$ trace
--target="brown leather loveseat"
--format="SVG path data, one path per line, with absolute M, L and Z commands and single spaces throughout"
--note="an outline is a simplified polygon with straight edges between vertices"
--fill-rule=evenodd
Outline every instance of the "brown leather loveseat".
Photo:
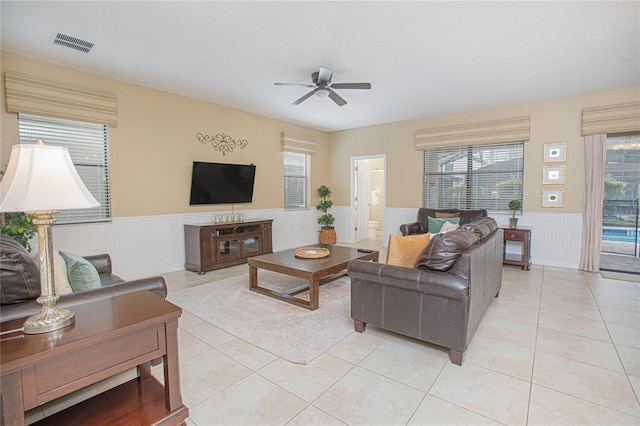
M 4 234 L 0 234 L 0 308 L 0 322 L 26 317 L 38 313 L 42 306 L 35 301 L 40 294 L 40 279 L 38 266 L 29 253 L 18 242 Z M 107 253 L 85 257 L 96 269 L 99 275 L 101 287 L 89 290 L 60 295 L 60 299 L 57 303 L 57 307 L 68 307 L 94 300 L 110 297 L 120 294 L 143 290 L 148 290 L 163 298 L 167 297 L 167 288 L 164 278 L 159 276 L 129 281 L 125 281 L 112 272 L 111 258 Z
M 403 236 L 424 233 L 428 232 L 428 217 L 437 218 L 439 217 L 444 218 L 455 216 L 459 218 L 459 223 L 461 226 L 474 221 L 482 217 L 487 217 L 487 210 L 483 209 L 473 210 L 441 209 L 419 208 L 417 215 L 417 220 L 418 221 L 400 225 L 400 231 Z
M 458 365 L 462 364 L 465 351 L 492 299 L 498 296 L 501 287 L 503 251 L 503 232 L 492 218 L 480 216 L 451 232 L 433 235 L 413 268 L 355 260 L 349 263 L 347 271 L 351 279 L 351 314 L 356 331 L 364 332 L 367 324 L 448 348 L 451 361 Z

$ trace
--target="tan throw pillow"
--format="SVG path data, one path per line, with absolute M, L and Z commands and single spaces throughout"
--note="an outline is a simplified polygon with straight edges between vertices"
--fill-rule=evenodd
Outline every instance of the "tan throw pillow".
M 54 285 L 56 294 L 59 295 L 68 294 L 74 292 L 70 285 L 67 274 L 67 268 L 66 264 L 64 260 L 61 256 L 58 251 L 55 251 L 53 259 L 54 281 Z M 39 252 L 36 250 L 31 252 L 31 256 L 38 265 L 39 263 Z
M 461 227 L 460 226 L 460 225 L 448 221 L 446 222 L 445 222 L 440 230 L 440 233 L 445 233 L 453 231 Z
M 69 282 L 67 268 L 66 263 L 62 257 L 59 252 L 55 252 L 54 257 L 54 278 L 56 294 L 59 295 L 68 294 L 74 292 Z
M 389 235 L 389 242 L 387 252 L 386 264 L 414 268 L 417 260 L 420 255 L 429 242 L 430 238 L 430 233 L 423 233 L 425 234 L 420 234 L 404 236 L 399 236 L 392 234 Z
M 453 218 L 460 217 L 460 213 L 458 212 L 454 213 L 450 213 L 436 212 L 435 214 L 435 218 Z

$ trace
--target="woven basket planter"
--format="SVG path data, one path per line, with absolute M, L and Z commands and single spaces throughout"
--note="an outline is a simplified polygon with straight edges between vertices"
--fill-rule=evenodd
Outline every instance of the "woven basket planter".
M 322 244 L 335 244 L 337 240 L 335 228 L 331 227 L 322 227 L 322 228 L 319 233 L 319 242 Z

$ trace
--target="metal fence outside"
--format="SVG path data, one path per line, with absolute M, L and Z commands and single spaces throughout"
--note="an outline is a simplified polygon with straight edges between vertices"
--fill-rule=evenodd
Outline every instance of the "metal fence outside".
M 628 255 L 636 257 L 640 254 L 638 245 L 640 238 L 638 230 L 640 206 L 639 200 L 604 200 L 603 207 L 602 252 Z

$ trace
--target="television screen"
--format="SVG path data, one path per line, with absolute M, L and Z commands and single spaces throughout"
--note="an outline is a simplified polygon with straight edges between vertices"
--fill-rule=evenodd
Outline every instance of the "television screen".
M 197 162 L 193 161 L 192 177 L 190 199 L 190 205 L 248 203 L 252 202 L 255 176 L 255 165 L 247 165 L 216 163 Z

